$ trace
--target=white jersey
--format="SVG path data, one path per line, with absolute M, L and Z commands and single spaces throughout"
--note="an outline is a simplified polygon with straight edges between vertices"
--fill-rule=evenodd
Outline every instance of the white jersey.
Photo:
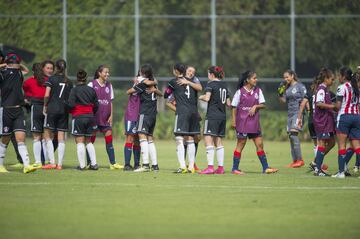
M 342 101 L 338 114 L 338 121 L 340 117 L 340 116 L 344 114 L 359 114 L 359 101 L 360 101 L 359 97 L 355 97 L 352 86 L 349 82 L 339 85 L 337 91 L 337 97 L 343 97 Z

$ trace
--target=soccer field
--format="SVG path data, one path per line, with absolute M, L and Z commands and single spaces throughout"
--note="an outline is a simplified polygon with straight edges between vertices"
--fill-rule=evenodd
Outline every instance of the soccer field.
M 230 174 L 234 141 L 225 141 L 226 160 L 225 165 L 226 175 L 178 175 L 171 173 L 178 167 L 174 141 L 156 141 L 158 153 L 160 172 L 138 173 L 108 170 L 107 158 L 102 139 L 98 139 L 96 145 L 98 161 L 101 167 L 99 171 L 78 171 L 74 169 L 77 164 L 75 145 L 70 138 L 67 142 L 64 171 L 48 171 L 40 170 L 28 175 L 21 174 L 18 169 L 6 174 L 0 174 L 0 238 L 137 238 L 287 238 L 359 238 L 360 232 L 358 221 L 360 212 L 356 206 L 360 196 L 360 179 L 354 176 L 344 180 L 311 176 L 306 167 L 299 169 L 289 169 L 284 167 L 290 160 L 289 144 L 285 142 L 264 142 L 270 166 L 280 168 L 279 174 L 269 175 L 260 174 L 261 166 L 256 156 L 252 142 L 249 142 L 242 155 L 241 168 L 248 174 L 240 176 Z M 331 173 L 335 173 L 337 168 L 336 149 L 325 160 L 329 167 Z M 198 165 L 203 169 L 206 165 L 204 147 L 201 141 L 197 159 Z M 302 148 L 307 164 L 313 155 L 311 143 L 303 143 Z M 123 160 L 122 141 L 115 141 L 117 159 Z M 6 164 L 16 163 L 13 151 L 9 145 L 9 151 L 5 160 Z M 31 143 L 28 139 L 29 150 L 32 154 Z

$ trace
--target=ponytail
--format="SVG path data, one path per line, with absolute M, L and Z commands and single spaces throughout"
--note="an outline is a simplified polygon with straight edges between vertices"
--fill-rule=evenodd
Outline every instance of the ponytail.
M 55 64 L 55 75 L 62 76 L 60 75 L 64 76 L 64 81 L 66 84 L 70 81 L 67 76 L 66 71 L 66 69 L 67 65 L 65 60 L 63 59 L 59 59 L 61 60 L 57 60 Z
M 223 79 L 225 76 L 225 74 L 223 68 L 219 66 L 212 66 L 210 67 L 209 67 L 208 71 L 210 72 L 208 73 L 214 74 L 215 77 L 219 79 Z
M 247 82 L 255 73 L 255 71 L 251 71 L 250 70 L 243 72 L 240 77 L 238 81 L 238 84 L 237 89 L 239 89 L 243 87 Z
M 356 74 L 353 74 L 351 69 L 345 66 L 340 68 L 340 75 L 344 77 L 346 81 L 350 82 L 353 89 L 353 91 L 356 97 L 359 97 L 359 88 L 357 82 Z
M 317 89 L 318 86 L 326 80 L 324 79 L 330 78 L 333 74 L 333 73 L 330 69 L 323 67 L 313 81 L 310 87 L 312 92 L 315 93 Z

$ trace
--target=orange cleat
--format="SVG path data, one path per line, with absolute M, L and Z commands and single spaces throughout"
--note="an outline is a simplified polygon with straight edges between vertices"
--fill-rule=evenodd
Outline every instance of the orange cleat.
M 194 162 L 194 168 L 195 172 L 200 172 L 201 170 L 202 169 L 198 168 L 196 164 Z
M 241 175 L 245 175 L 245 173 L 240 170 L 232 170 L 231 174 L 232 172 L 232 174 Z
M 42 165 L 42 169 L 55 169 L 57 166 L 54 164 L 47 164 L 43 166 Z
M 62 170 L 62 165 L 57 165 L 56 168 L 56 170 Z
M 295 160 L 297 161 L 293 164 L 293 168 L 298 168 L 304 166 L 304 161 L 302 160 Z
M 294 168 L 294 166 L 297 162 L 299 160 L 296 160 L 291 163 L 285 166 L 288 168 Z

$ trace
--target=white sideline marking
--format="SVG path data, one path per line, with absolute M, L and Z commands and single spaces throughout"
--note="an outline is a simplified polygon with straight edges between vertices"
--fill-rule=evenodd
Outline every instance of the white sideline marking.
M 248 186 L 226 185 L 218 185 L 188 184 L 181 184 L 177 185 L 173 184 L 142 184 L 120 183 L 104 182 L 92 183 L 86 182 L 82 183 L 76 182 L 72 183 L 48 182 L 0 182 L 0 185 L 27 186 L 40 186 L 61 185 L 84 186 L 119 186 L 140 187 L 144 187 L 151 186 L 156 187 L 181 188 L 213 188 L 236 189 L 247 189 L 252 190 L 250 189 L 259 190 L 360 190 L 360 186 L 337 186 L 331 187 L 327 186 L 321 187 L 323 186 L 315 187 L 317 186 L 310 187 L 312 186 L 297 186 L 293 187 L 285 186 Z

